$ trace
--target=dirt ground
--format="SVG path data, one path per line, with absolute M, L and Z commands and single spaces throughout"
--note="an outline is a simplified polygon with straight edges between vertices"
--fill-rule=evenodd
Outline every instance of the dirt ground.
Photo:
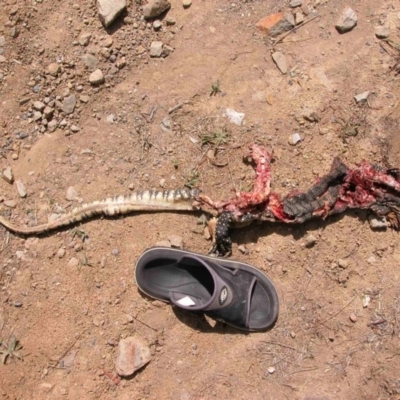
M 130 1 L 126 13 L 107 32 L 99 21 L 95 1 L 0 0 L 0 35 L 5 37 L 0 68 L 0 169 L 10 166 L 16 179 L 24 183 L 28 196 L 21 198 L 16 187 L 0 179 L 1 213 L 20 225 L 45 222 L 50 214 L 59 214 L 80 203 L 147 188 L 178 188 L 192 184 L 215 199 L 230 198 L 234 189 L 251 189 L 254 171 L 242 161 L 249 143 L 256 141 L 274 149 L 273 189 L 283 194 L 307 187 L 328 170 L 335 155 L 352 165 L 364 159 L 387 166 L 400 166 L 399 108 L 400 88 L 396 65 L 399 53 L 392 44 L 400 42 L 400 4 L 394 1 L 304 0 L 301 10 L 307 20 L 319 15 L 276 44 L 254 26 L 261 17 L 280 11 L 292 11 L 286 1 L 199 1 L 184 10 L 181 0 L 174 0 L 159 32 L 142 20 L 142 1 Z M 400 399 L 400 309 L 399 234 L 391 230 L 371 230 L 367 212 L 354 212 L 324 221 L 316 220 L 300 226 L 258 224 L 233 232 L 233 257 L 259 267 L 275 282 L 280 300 L 280 316 L 274 328 L 266 333 L 246 334 L 195 315 L 183 313 L 139 294 L 133 278 L 135 261 L 145 249 L 176 234 L 183 239 L 184 248 L 206 254 L 210 248 L 197 214 L 141 214 L 112 219 L 97 219 L 78 226 L 89 237 L 83 241 L 73 228 L 36 238 L 21 238 L 1 228 L 0 299 L 0 337 L 8 344 L 13 336 L 20 342 L 22 359 L 11 355 L 0 367 L 0 394 L 2 399 L 250 399 Z M 119 380 L 114 372 L 118 340 L 136 334 L 150 344 L 153 360 L 131 378 Z M 35 120 L 33 104 L 37 101 L 55 102 L 53 118 L 61 124 L 52 132 L 41 119 Z M 359 24 L 350 32 L 340 35 L 333 26 L 346 4 L 355 10 Z M 148 49 L 153 40 L 160 40 L 171 48 L 168 57 L 150 58 Z M 270 57 L 273 50 L 284 53 L 290 70 L 283 76 Z M 229 122 L 224 114 L 227 107 L 246 114 L 241 127 Z M 95 67 L 104 71 L 105 84 L 91 87 L 88 78 Z M 70 115 L 59 109 L 65 98 L 75 93 L 78 102 Z M 391 45 L 375 37 L 375 28 L 381 25 L 389 26 Z M 370 90 L 368 102 L 356 103 L 354 95 Z M 48 65 L 57 62 L 61 70 L 56 77 L 49 74 Z M 67 189 L 72 186 L 77 193 L 75 200 L 66 200 Z M 294 146 L 288 142 L 292 134 L 299 133 L 302 140 Z M 78 44 L 84 32 L 92 34 L 88 44 Z M 304 246 L 310 233 L 317 239 L 313 247 Z M 221 91 L 210 96 L 212 85 Z M 175 24 L 167 25 L 166 18 L 175 19 Z M 313 112 L 318 121 L 309 121 Z

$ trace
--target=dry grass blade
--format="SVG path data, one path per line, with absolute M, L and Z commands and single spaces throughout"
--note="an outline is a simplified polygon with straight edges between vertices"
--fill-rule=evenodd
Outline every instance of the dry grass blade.
M 22 345 L 20 344 L 18 339 L 13 335 L 9 339 L 8 343 L 0 339 L 0 346 L 3 348 L 0 350 L 0 354 L 2 354 L 2 363 L 6 365 L 7 359 L 12 358 L 22 359 L 22 356 L 19 351 L 22 349 Z

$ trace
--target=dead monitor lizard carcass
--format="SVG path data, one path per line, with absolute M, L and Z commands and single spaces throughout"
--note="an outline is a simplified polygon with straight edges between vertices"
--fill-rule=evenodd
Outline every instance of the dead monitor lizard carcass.
M 232 248 L 230 228 L 257 221 L 262 221 L 298 224 L 317 217 L 323 218 L 346 211 L 348 209 L 368 209 L 377 215 L 386 218 L 394 229 L 400 229 L 400 174 L 398 169 L 386 169 L 364 161 L 354 168 L 350 168 L 338 158 L 334 158 L 330 171 L 318 180 L 305 192 L 292 192 L 283 197 L 271 191 L 271 170 L 272 152 L 260 145 L 251 144 L 249 158 L 252 162 L 256 175 L 252 192 L 237 191 L 235 198 L 225 201 L 214 201 L 196 189 L 138 191 L 126 196 L 119 196 L 84 204 L 63 215 L 59 219 L 37 226 L 19 226 L 0 216 L 0 224 L 12 232 L 24 235 L 38 235 L 83 221 L 98 216 L 118 216 L 133 212 L 192 211 L 202 209 L 206 211 L 212 210 L 217 215 L 212 253 L 222 256 L 230 255 Z

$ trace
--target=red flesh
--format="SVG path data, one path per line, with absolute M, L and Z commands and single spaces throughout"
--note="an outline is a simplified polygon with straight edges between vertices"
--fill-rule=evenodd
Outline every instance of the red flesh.
M 271 212 L 276 220 L 284 222 L 294 222 L 292 218 L 285 214 L 282 200 L 279 194 L 271 192 L 270 188 L 271 176 L 271 172 L 270 163 L 272 159 L 272 153 L 265 148 L 255 144 L 250 145 L 250 156 L 254 162 L 256 175 L 253 192 L 236 192 L 236 198 L 228 201 L 213 202 L 208 198 L 204 196 L 203 201 L 217 210 L 221 213 L 225 211 L 232 212 L 236 218 L 248 213 Z M 333 206 L 326 204 L 321 208 L 314 211 L 313 215 L 320 216 L 326 216 L 329 212 L 342 211 L 347 208 L 369 208 L 386 192 L 388 188 L 394 191 L 400 192 L 400 182 L 389 174 L 376 168 L 370 163 L 363 161 L 359 166 L 353 169 L 349 169 L 340 188 L 339 196 Z M 287 196 L 292 197 L 293 193 Z

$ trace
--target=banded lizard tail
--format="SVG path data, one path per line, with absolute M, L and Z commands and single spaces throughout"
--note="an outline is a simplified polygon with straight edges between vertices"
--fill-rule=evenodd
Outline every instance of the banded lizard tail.
M 191 211 L 200 209 L 216 211 L 217 215 L 212 253 L 223 256 L 231 254 L 232 244 L 229 230 L 236 225 L 248 224 L 255 220 L 296 224 L 303 223 L 309 219 L 319 217 L 324 219 L 331 215 L 343 212 L 348 209 L 368 209 L 379 216 L 385 216 L 393 228 L 400 229 L 400 174 L 398 169 L 386 169 L 364 161 L 352 169 L 347 166 L 339 158 L 335 158 L 329 172 L 321 178 L 305 192 L 290 193 L 283 197 L 271 191 L 271 168 L 272 152 L 260 145 L 251 144 L 249 157 L 257 174 L 252 192 L 237 191 L 235 198 L 225 201 L 214 201 L 196 189 L 191 190 L 185 189 L 178 190 L 148 191 L 137 192 L 127 196 L 120 196 L 84 204 L 76 208 L 54 221 L 45 224 L 29 227 L 15 225 L 1 216 L 0 223 L 9 230 L 19 234 L 36 235 L 80 222 L 99 215 L 110 216 L 124 215 L 134 211 Z

